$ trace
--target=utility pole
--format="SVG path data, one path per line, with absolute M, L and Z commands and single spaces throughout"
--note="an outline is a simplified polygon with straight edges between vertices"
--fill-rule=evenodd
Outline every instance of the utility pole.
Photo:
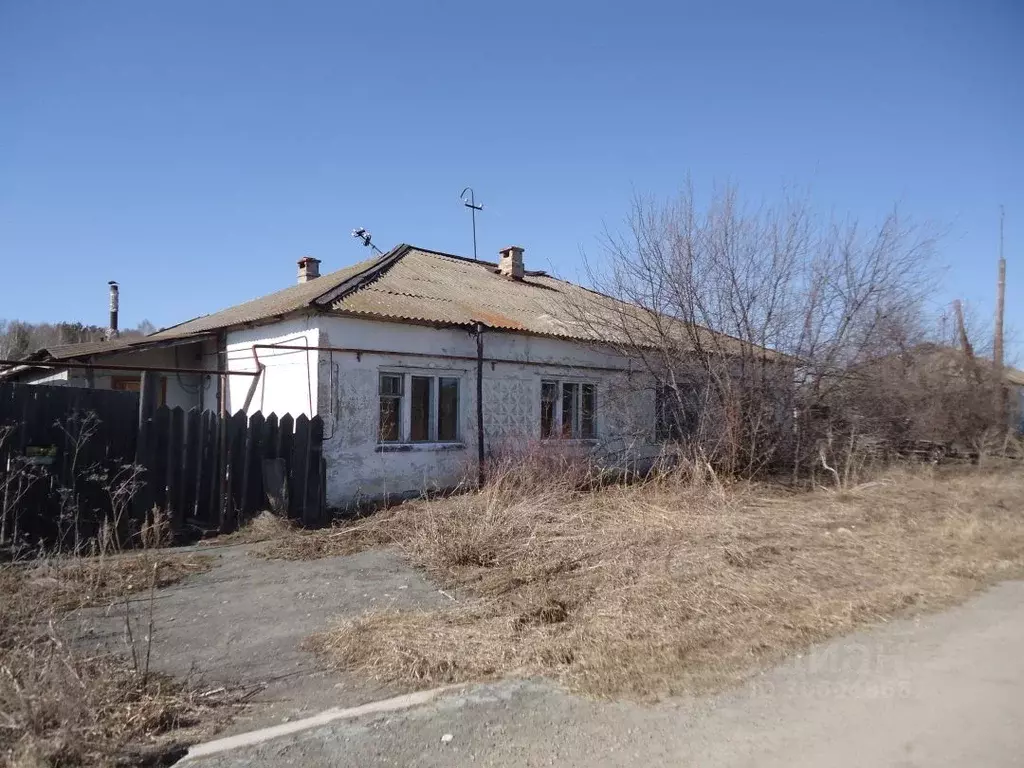
M 1004 210 L 1000 205 L 1000 235 L 995 326 L 995 334 L 993 346 L 993 360 L 996 373 L 1000 381 L 1004 362 L 1004 336 L 1005 287 L 1006 263 L 1004 255 Z
M 1004 320 L 1005 298 L 1005 281 L 1006 263 L 1004 255 L 1004 208 L 1000 205 L 1000 231 L 998 275 L 995 326 L 993 346 L 993 365 L 994 381 L 996 392 L 996 412 L 1001 425 L 1006 423 L 1008 399 L 1008 393 L 1004 383 Z
M 478 261 L 477 254 L 477 244 L 475 220 L 475 215 L 477 211 L 483 211 L 483 204 L 476 204 L 474 190 L 470 187 L 466 187 L 459 196 L 463 202 L 465 207 L 471 209 L 473 244 L 473 257 L 474 261 Z

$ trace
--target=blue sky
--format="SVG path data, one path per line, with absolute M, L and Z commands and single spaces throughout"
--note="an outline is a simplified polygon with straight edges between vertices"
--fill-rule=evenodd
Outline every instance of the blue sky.
M 785 186 L 801 186 L 826 211 L 872 220 L 898 202 L 903 211 L 943 229 L 944 296 L 961 296 L 991 314 L 1000 203 L 1007 207 L 1008 323 L 1024 330 L 1024 4 L 1014 0 L 863 2 L 391 3 L 67 0 L 63 2 L 0 2 L 0 318 L 105 322 L 107 279 L 122 284 L 122 324 L 175 322 L 292 284 L 299 256 L 315 254 L 329 270 L 369 255 L 348 234 L 356 226 L 368 227 L 383 248 L 402 241 L 469 254 L 470 225 L 457 193 L 471 184 L 486 207 L 478 222 L 481 255 L 491 257 L 506 243 L 524 245 L 528 265 L 579 278 L 581 248 L 593 254 L 601 228 L 621 222 L 633 191 L 670 196 L 690 173 L 699 189 L 721 180 L 737 181 L 749 198 L 771 200 Z

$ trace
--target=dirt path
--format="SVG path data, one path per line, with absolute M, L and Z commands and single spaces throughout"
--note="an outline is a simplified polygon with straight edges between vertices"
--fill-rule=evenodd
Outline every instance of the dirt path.
M 654 707 L 582 700 L 542 683 L 525 682 L 480 686 L 404 712 L 383 714 L 324 726 L 215 757 L 185 761 L 192 768 L 363 766 L 405 765 L 426 766 L 628 766 L 902 766 L 1024 765 L 1024 581 L 1000 585 L 967 604 L 942 614 L 895 622 L 824 645 L 727 693 L 713 697 L 680 699 Z
M 261 704 L 237 720 L 226 732 L 242 731 L 300 717 L 333 706 L 354 706 L 395 693 L 365 680 L 322 672 L 315 666 L 313 656 L 299 647 L 303 640 L 335 618 L 385 606 L 430 607 L 444 600 L 431 585 L 390 551 L 369 551 L 352 556 L 306 561 L 267 561 L 250 556 L 245 545 L 198 550 L 217 559 L 213 569 L 155 594 L 153 668 L 180 677 L 193 674 L 210 687 L 256 686 L 261 689 L 253 701 Z M 116 647 L 124 644 L 124 606 L 84 615 L 85 630 L 93 642 Z M 148 596 L 141 596 L 130 604 L 136 636 L 141 636 L 148 620 Z

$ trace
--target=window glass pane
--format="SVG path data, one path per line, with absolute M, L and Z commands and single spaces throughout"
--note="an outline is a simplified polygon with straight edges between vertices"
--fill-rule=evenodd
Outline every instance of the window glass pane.
M 430 441 L 430 394 L 432 378 L 413 376 L 411 380 L 410 405 L 410 441 Z
M 555 435 L 555 425 L 556 403 L 558 395 L 558 383 L 554 381 L 542 381 L 541 406 L 541 438 L 549 438 Z
M 442 377 L 438 378 L 439 388 L 438 397 L 437 436 L 438 441 L 455 441 L 458 437 L 459 389 L 459 379 L 451 377 Z
M 402 395 L 402 376 L 394 374 L 380 374 L 380 395 Z
M 379 430 L 379 440 L 382 442 L 394 442 L 400 439 L 399 431 L 400 411 L 400 399 L 396 397 L 387 397 L 381 396 L 380 401 Z
M 573 437 L 576 426 L 577 406 L 578 398 L 579 384 L 575 383 L 563 383 L 562 388 L 562 436 L 568 438 Z
M 591 384 L 583 384 L 581 395 L 580 432 L 579 436 L 582 438 L 593 438 L 595 435 L 595 421 L 596 399 L 595 386 Z

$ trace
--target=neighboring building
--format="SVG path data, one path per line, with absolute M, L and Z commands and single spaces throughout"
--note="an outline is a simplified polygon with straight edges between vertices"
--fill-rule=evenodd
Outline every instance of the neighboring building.
M 279 292 L 133 340 L 120 340 L 42 349 L 2 377 L 37 383 L 131 389 L 139 387 L 139 376 L 130 372 L 39 368 L 40 361 L 162 367 L 161 401 L 172 407 L 322 416 L 324 422 L 328 504 L 342 505 L 354 499 L 451 487 L 477 475 L 478 407 L 482 409 L 486 452 L 559 438 L 610 463 L 644 460 L 658 452 L 654 386 L 645 384 L 639 366 L 597 343 L 578 314 L 588 303 L 613 301 L 576 285 L 524 268 L 522 248 L 504 248 L 496 265 L 402 244 L 383 256 L 320 276 L 316 258 L 299 261 L 299 283 Z M 230 371 L 260 371 L 259 377 L 233 376 Z

